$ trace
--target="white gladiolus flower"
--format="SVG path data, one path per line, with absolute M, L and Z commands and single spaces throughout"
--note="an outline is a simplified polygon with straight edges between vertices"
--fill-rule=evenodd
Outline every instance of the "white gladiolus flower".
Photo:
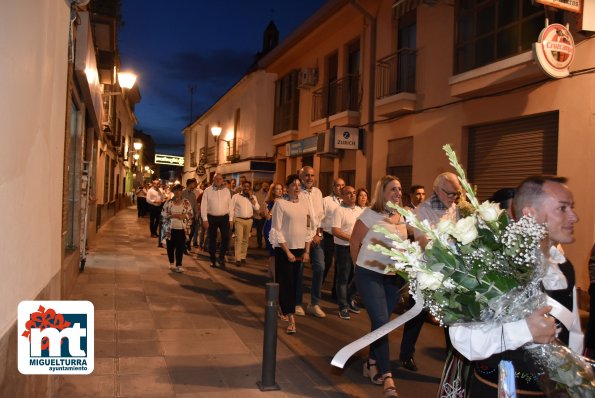
M 478 234 L 477 229 L 475 225 L 475 220 L 472 216 L 461 219 L 457 222 L 454 230 L 452 234 L 458 241 L 465 245 L 471 242 L 477 238 Z
M 423 290 L 437 290 L 441 286 L 444 275 L 440 273 L 424 270 L 422 270 L 417 272 L 416 278 L 418 283 L 419 288 Z
M 482 219 L 487 222 L 496 221 L 500 215 L 503 210 L 501 210 L 498 203 L 490 203 L 489 201 L 485 201 L 478 207 L 477 212 Z

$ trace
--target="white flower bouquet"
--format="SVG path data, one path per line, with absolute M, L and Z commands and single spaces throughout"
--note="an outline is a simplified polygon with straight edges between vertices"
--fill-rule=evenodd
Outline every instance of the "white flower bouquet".
M 541 288 L 541 279 L 546 272 L 540 245 L 547 234 L 546 226 L 536 223 L 532 217 L 524 217 L 512 223 L 497 203 L 485 202 L 479 203 L 450 145 L 445 145 L 444 149 L 466 193 L 465 217 L 455 222 L 444 220 L 433 227 L 426 221 L 420 222 L 412 212 L 398 206 L 392 206 L 416 228 L 426 234 L 429 242 L 423 251 L 417 243 L 404 240 L 382 228 L 377 228 L 393 241 L 392 247 L 388 248 L 378 245 L 369 245 L 369 249 L 385 254 L 391 261 L 385 269 L 385 273 L 396 273 L 408 280 L 412 296 L 423 299 L 424 305 L 442 325 L 482 322 L 504 323 L 523 319 L 545 304 L 547 297 Z M 563 392 L 553 396 L 592 397 L 595 390 L 595 378 L 592 369 L 577 355 L 562 345 L 534 345 L 528 349 L 543 390 Z

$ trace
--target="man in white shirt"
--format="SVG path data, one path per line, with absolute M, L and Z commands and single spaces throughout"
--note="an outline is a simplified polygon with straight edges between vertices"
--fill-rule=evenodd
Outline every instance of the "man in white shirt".
M 246 263 L 247 252 L 251 228 L 252 228 L 253 216 L 260 208 L 259 204 L 256 198 L 251 192 L 251 182 L 245 181 L 241 187 L 242 191 L 233 195 L 231 200 L 229 212 L 231 217 L 230 227 L 233 224 L 235 232 L 235 255 L 236 265 L 239 266 Z
M 516 190 L 513 205 L 516 220 L 524 216 L 534 216 L 536 223 L 545 223 L 548 234 L 542 245 L 543 254 L 548 268 L 542 283 L 548 296 L 557 301 L 558 310 L 572 320 L 571 331 L 561 324 L 556 325 L 556 319 L 547 313 L 553 310 L 551 305 L 537 310 L 525 318 L 518 321 L 501 324 L 469 327 L 464 325 L 450 327 L 449 332 L 453 346 L 463 355 L 472 362 L 472 376 L 470 396 L 495 397 L 497 393 L 497 382 L 493 376 L 498 374 L 497 369 L 499 361 L 503 359 L 512 361 L 515 368 L 517 395 L 542 396 L 531 369 L 527 365 L 522 347 L 527 343 L 550 343 L 557 337 L 576 353 L 581 354 L 583 343 L 577 304 L 574 269 L 558 249 L 560 244 L 572 243 L 574 239 L 574 224 L 579 221 L 574 209 L 574 202 L 572 193 L 566 185 L 566 178 L 551 176 L 534 176 L 524 180 Z
M 323 198 L 323 205 L 324 217 L 321 222 L 321 226 L 323 231 L 323 240 L 324 262 L 323 285 L 328 274 L 332 267 L 335 249 L 334 238 L 332 232 L 333 213 L 341 204 L 342 196 L 341 191 L 345 186 L 344 179 L 338 178 L 333 181 L 332 194 Z M 336 278 L 334 278 L 331 292 L 333 297 L 336 297 Z
M 223 178 L 221 174 L 217 173 L 214 176 L 212 185 L 204 190 L 201 203 L 201 216 L 204 227 L 207 231 L 208 237 L 208 246 L 211 263 L 211 267 L 216 267 L 218 262 L 221 268 L 225 269 L 225 257 L 228 247 L 230 231 L 231 218 L 229 211 L 231 199 L 231 195 L 229 189 L 225 187 Z M 221 241 L 218 261 L 216 256 L 217 230 L 219 230 L 221 235 Z
M 146 200 L 149 210 L 150 219 L 149 222 L 151 237 L 158 237 L 158 227 L 160 223 L 160 219 L 161 211 L 163 204 L 165 200 L 164 196 L 160 188 L 160 180 L 161 179 L 157 178 L 152 181 L 152 186 L 147 192 Z
M 302 190 L 300 194 L 300 200 L 304 200 L 308 204 L 311 216 L 308 225 L 310 241 L 310 254 L 312 269 L 311 301 L 307 308 L 307 313 L 323 319 L 326 315 L 319 305 L 321 294 L 322 282 L 324 267 L 324 253 L 322 247 L 322 234 L 321 221 L 324 215 L 322 194 L 320 190 L 314 186 L 315 178 L 314 169 L 309 166 L 305 166 L 300 171 L 299 175 L 302 182 Z M 305 315 L 303 307 L 303 265 L 298 276 L 295 314 L 301 316 Z
M 265 214 L 266 210 L 266 205 L 265 201 L 268 193 L 269 187 L 270 186 L 268 182 L 262 182 L 259 190 L 255 192 L 255 196 L 258 202 L 260 210 L 255 212 L 253 217 L 254 221 L 253 225 L 256 230 L 257 246 L 260 250 L 260 248 L 264 247 L 263 243 L 263 230 L 264 224 L 266 220 Z
M 356 199 L 356 190 L 350 186 L 346 186 L 341 190 L 342 204 L 334 210 L 331 226 L 331 230 L 334 237 L 335 252 L 336 288 L 337 301 L 339 305 L 339 316 L 343 319 L 350 320 L 350 312 L 359 313 L 359 309 L 353 305 L 352 298 L 355 292 L 353 285 L 348 282 L 354 266 L 350 254 L 350 238 L 356 221 L 363 210 L 361 207 L 355 205 Z

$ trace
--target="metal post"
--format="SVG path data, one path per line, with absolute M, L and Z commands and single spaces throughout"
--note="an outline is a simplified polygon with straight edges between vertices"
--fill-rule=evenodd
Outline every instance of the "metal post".
M 277 309 L 277 302 L 279 290 L 279 285 L 276 283 L 266 283 L 266 294 L 265 317 L 263 349 L 262 375 L 261 380 L 257 384 L 261 391 L 271 391 L 280 390 L 279 385 L 275 382 L 277 335 L 277 319 L 276 315 Z

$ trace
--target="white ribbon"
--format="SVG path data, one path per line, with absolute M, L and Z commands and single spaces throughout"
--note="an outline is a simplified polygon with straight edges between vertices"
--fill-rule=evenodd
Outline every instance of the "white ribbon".
M 422 297 L 415 297 L 416 304 L 411 309 L 380 327 L 355 341 L 347 345 L 336 353 L 332 360 L 331 365 L 341 368 L 343 368 L 349 358 L 358 351 L 368 346 L 375 341 L 401 326 L 419 314 L 422 310 L 424 306 L 423 299 Z
M 573 350 L 576 353 L 581 354 L 583 350 L 583 346 L 584 336 L 581 330 L 580 321 L 573 313 L 557 301 L 548 296 L 546 304 L 553 307 L 550 314 L 560 321 L 569 331 L 569 348 Z

